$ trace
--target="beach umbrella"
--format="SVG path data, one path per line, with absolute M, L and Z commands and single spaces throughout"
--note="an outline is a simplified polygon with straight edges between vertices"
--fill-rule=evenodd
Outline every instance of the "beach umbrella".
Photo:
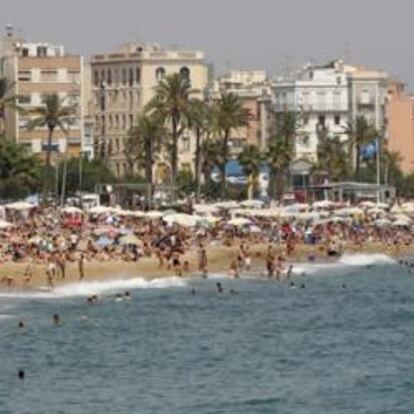
M 103 236 L 99 238 L 96 243 L 99 247 L 103 248 L 114 244 L 114 240 L 108 238 L 108 237 Z
M 178 213 L 176 214 L 172 214 L 165 217 L 163 217 L 163 221 L 167 223 L 168 224 L 174 224 L 174 223 L 182 226 L 191 227 L 195 227 L 199 221 L 203 220 L 200 216 L 184 214 L 182 213 Z
M 119 229 L 115 228 L 117 227 L 109 226 L 102 226 L 94 230 L 94 233 L 99 236 L 102 235 L 107 235 L 116 236 L 118 233 L 119 235 Z
M 248 228 L 250 233 L 254 233 L 257 234 L 262 232 L 261 228 L 255 225 L 251 225 L 253 226 L 249 226 L 249 228 Z
M 312 204 L 312 207 L 316 209 L 329 209 L 334 207 L 335 205 L 335 203 L 329 200 L 324 200 L 320 201 L 317 201 Z
M 138 239 L 135 235 L 131 234 L 130 234 L 120 238 L 119 243 L 122 245 L 128 245 L 141 246 L 142 244 L 141 240 Z
M 19 201 L 21 202 L 16 202 L 8 204 L 5 205 L 6 209 L 12 210 L 16 210 L 21 211 L 29 210 L 35 207 L 33 204 L 27 202 Z
M 236 209 L 240 207 L 240 205 L 235 201 L 230 201 L 232 200 L 228 201 L 221 202 L 214 204 L 215 207 L 223 209 Z
M 226 223 L 229 225 L 238 227 L 239 226 L 243 226 L 247 225 L 252 224 L 250 220 L 246 218 L 239 217 L 231 219 Z
M 386 219 L 379 219 L 374 222 L 374 225 L 378 227 L 387 227 L 391 225 L 392 224 L 390 220 Z
M 411 226 L 411 220 L 408 219 L 408 220 L 399 219 L 392 223 L 392 226 L 397 227 L 407 227 Z
M 0 229 L 7 229 L 13 227 L 13 224 L 9 222 L 2 220 L 0 220 Z
M 71 206 L 69 206 L 62 209 L 62 212 L 66 214 L 84 214 L 83 210 L 82 210 L 79 208 Z
M 193 206 L 193 210 L 199 214 L 211 214 L 218 213 L 219 209 L 215 205 L 207 204 L 197 204 Z
M 28 244 L 33 245 L 38 245 L 42 243 L 43 241 L 42 237 L 39 236 L 35 236 L 33 237 L 28 240 Z
M 375 208 L 376 205 L 377 204 L 371 201 L 364 201 L 359 203 L 359 206 L 363 208 Z
M 240 203 L 241 206 L 247 208 L 251 208 L 260 209 L 264 204 L 265 203 L 259 200 L 247 200 Z
M 113 212 L 114 210 L 113 208 L 105 206 L 94 206 L 96 207 L 92 207 L 88 212 L 90 214 L 94 215 L 105 214 L 109 214 Z
M 145 213 L 145 217 L 149 219 L 158 219 L 162 217 L 163 215 L 163 213 L 159 211 L 150 211 Z

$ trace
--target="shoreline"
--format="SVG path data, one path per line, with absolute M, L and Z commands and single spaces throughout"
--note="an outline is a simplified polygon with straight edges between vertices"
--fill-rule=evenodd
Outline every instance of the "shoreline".
M 54 280 L 54 287 L 68 285 L 72 283 L 123 280 L 139 278 L 149 281 L 156 279 L 174 277 L 174 271 L 163 268 L 159 268 L 157 260 L 154 256 L 150 258 L 142 258 L 135 262 L 111 260 L 100 262 L 96 260 L 85 262 L 85 278 L 80 281 L 77 263 L 67 263 L 65 280 L 58 276 Z M 295 250 L 291 256 L 286 259 L 288 264 L 317 264 L 336 263 L 342 255 L 369 254 L 384 254 L 396 260 L 400 260 L 414 254 L 414 246 L 387 247 L 379 243 L 368 243 L 361 249 L 356 246 L 346 246 L 341 255 L 334 258 L 328 257 L 319 246 L 301 244 L 296 246 Z M 0 286 L 0 291 L 30 291 L 42 289 L 47 286 L 46 267 L 44 263 L 32 265 L 32 276 L 30 282 L 26 282 L 26 274 L 29 262 L 7 262 L 0 265 L 0 278 L 3 282 Z M 238 250 L 238 243 L 230 247 L 220 245 L 207 247 L 208 263 L 208 274 L 222 273 L 230 275 L 229 266 L 231 259 Z M 251 271 L 265 271 L 265 253 L 269 245 L 268 243 L 261 243 L 249 245 L 251 254 Z M 197 268 L 197 252 L 193 249 L 182 256 L 182 261 L 188 261 L 189 267 L 188 271 L 182 273 L 183 278 L 193 278 L 201 275 Z M 285 253 L 285 245 L 273 244 L 275 254 L 280 255 Z M 311 262 L 307 259 L 310 253 L 315 254 L 315 261 Z M 13 279 L 9 286 L 7 282 L 8 278 Z

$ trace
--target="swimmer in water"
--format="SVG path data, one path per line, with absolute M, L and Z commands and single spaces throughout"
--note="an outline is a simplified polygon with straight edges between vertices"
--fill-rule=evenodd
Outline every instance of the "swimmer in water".
M 19 321 L 18 325 L 19 329 L 24 329 L 25 327 L 25 322 L 23 321 Z
M 18 378 L 21 380 L 25 379 L 25 371 L 21 369 L 19 369 L 17 373 Z
M 217 292 L 219 293 L 223 293 L 223 288 L 221 283 L 219 282 L 216 283 Z
M 305 284 L 303 283 L 301 283 L 300 288 L 303 289 L 305 288 Z
M 117 295 L 116 293 L 115 302 L 119 302 L 123 301 L 124 298 L 122 294 L 120 293 L 118 293 Z
M 193 287 L 191 290 L 191 294 L 194 295 L 196 294 L 196 291 Z
M 295 283 L 293 282 L 294 281 L 290 282 L 290 288 L 292 289 L 296 289 Z
M 293 271 L 293 266 L 291 265 L 289 265 L 287 272 L 286 278 L 287 276 L 288 280 L 292 275 Z
M 59 315 L 58 314 L 54 314 L 53 317 L 53 321 L 54 325 L 58 326 L 61 325 L 61 320 Z

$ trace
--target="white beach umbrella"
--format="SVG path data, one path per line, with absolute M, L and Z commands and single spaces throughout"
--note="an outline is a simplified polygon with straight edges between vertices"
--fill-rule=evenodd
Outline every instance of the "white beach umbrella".
M 111 207 L 103 206 L 94 206 L 96 207 L 92 207 L 88 212 L 88 213 L 93 215 L 106 214 L 110 214 L 115 210 Z
M 173 224 L 174 223 L 183 226 L 190 227 L 194 227 L 196 226 L 198 222 L 202 220 L 202 218 L 198 216 L 191 215 L 180 213 L 175 213 L 177 214 L 173 214 L 163 217 L 163 221 L 164 221 L 169 224 Z
M 217 206 L 210 204 L 197 204 L 193 206 L 194 211 L 198 213 L 199 214 L 211 214 L 218 213 L 219 209 Z
M 227 224 L 234 226 L 242 226 L 251 224 L 251 222 L 249 219 L 241 217 L 236 217 L 238 218 L 234 218 L 228 221 Z
M 16 202 L 8 204 L 5 205 L 5 208 L 11 210 L 16 210 L 20 211 L 29 210 L 35 207 L 33 204 L 27 202 L 21 201 L 20 202 Z
M 264 204 L 265 203 L 259 200 L 247 200 L 242 202 L 239 204 L 243 207 L 248 208 L 260 209 L 259 208 L 263 207 Z
M 158 219 L 162 217 L 163 217 L 163 213 L 159 211 L 150 211 L 145 213 L 145 217 L 149 219 Z
M 387 227 L 391 225 L 392 224 L 390 220 L 386 219 L 379 219 L 374 222 L 375 226 L 380 227 Z
M 374 208 L 376 205 L 377 204 L 371 201 L 364 201 L 359 203 L 359 206 L 365 208 Z
M 79 208 L 71 206 L 67 206 L 69 207 L 64 207 L 61 211 L 66 214 L 84 214 L 83 210 L 82 210 Z
M 329 200 L 324 200 L 320 201 L 317 201 L 312 204 L 312 207 L 316 209 L 329 209 L 334 207 L 335 205 L 335 203 Z

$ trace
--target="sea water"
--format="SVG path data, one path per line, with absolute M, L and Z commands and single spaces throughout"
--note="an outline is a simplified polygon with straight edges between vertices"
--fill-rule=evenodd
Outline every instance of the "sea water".
M 141 279 L 76 284 L 58 288 L 52 293 L 15 294 L 11 292 L 0 293 L 0 413 L 38 414 L 49 413 L 88 414 L 112 413 L 225 414 L 280 413 L 414 413 L 414 272 L 383 255 L 344 256 L 337 264 L 308 264 L 295 267 L 294 284 L 270 281 L 256 272 L 234 281 L 219 274 L 205 281 L 173 278 L 147 282 Z M 116 301 L 115 293 L 131 291 L 132 300 Z M 95 293 L 100 295 L 99 304 L 87 304 L 84 297 Z M 57 312 L 62 320 L 61 326 L 53 326 L 52 317 Z M 216 282 L 223 284 L 224 293 L 216 293 Z M 26 327 L 20 331 L 17 325 L 19 320 L 26 321 Z M 17 378 L 19 368 L 27 374 L 23 380 Z

